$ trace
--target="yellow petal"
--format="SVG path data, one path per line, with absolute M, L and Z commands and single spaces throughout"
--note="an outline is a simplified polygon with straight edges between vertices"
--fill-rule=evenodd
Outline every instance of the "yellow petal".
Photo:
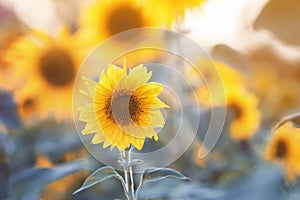
M 79 120 L 83 121 L 84 122 L 90 122 L 97 121 L 96 114 L 92 112 L 81 112 L 79 116 Z
M 92 104 L 86 104 L 78 107 L 78 111 L 93 112 L 94 110 L 94 108 Z
M 106 139 L 104 135 L 102 133 L 98 132 L 97 132 L 92 139 L 91 143 L 94 144 L 98 144 L 104 142 Z
M 151 77 L 152 76 L 152 72 L 148 72 L 147 74 L 147 68 L 145 67 L 142 64 L 136 67 L 131 70 L 126 78 L 127 80 L 127 86 L 130 90 L 134 91 L 135 90 L 139 87 L 147 83 Z
M 84 135 L 93 133 L 101 131 L 101 130 L 97 122 L 90 122 L 86 123 L 85 127 L 82 131 L 83 136 Z
M 126 72 L 126 69 L 125 68 L 121 69 L 121 68 L 114 65 L 110 65 L 107 69 L 107 76 L 110 83 L 112 89 L 114 89 L 117 84 L 122 77 L 125 76 Z
M 160 95 L 164 88 L 161 84 L 153 82 L 150 82 L 150 83 L 143 85 L 137 89 L 135 90 L 134 95 L 138 96 L 140 99 L 144 98 L 148 99 L 154 97 L 156 97 Z
M 85 77 L 83 77 L 81 78 L 85 81 L 86 87 L 87 85 L 88 91 L 90 96 L 93 97 L 95 93 L 95 91 L 97 84 L 96 82 L 92 80 Z
M 151 110 L 150 115 L 151 113 L 151 120 L 153 121 L 150 123 L 154 126 L 159 127 L 163 127 L 165 123 L 165 120 L 160 110 Z
M 137 124 L 142 127 L 150 125 L 152 121 L 151 122 L 151 118 L 150 113 L 144 110 L 143 110 L 144 112 L 140 114 L 139 113 L 138 120 Z
M 142 150 L 144 143 L 144 139 L 139 138 L 135 138 L 132 140 L 132 144 L 136 149 L 141 150 Z

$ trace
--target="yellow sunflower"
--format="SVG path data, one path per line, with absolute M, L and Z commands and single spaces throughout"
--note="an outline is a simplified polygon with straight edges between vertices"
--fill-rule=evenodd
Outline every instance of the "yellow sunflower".
M 245 82 L 244 77 L 233 69 L 225 64 L 221 62 L 217 61 L 212 62 L 204 59 L 197 65 L 197 71 L 201 74 L 203 83 L 199 85 L 196 89 L 197 100 L 199 101 L 199 104 L 209 108 L 213 106 L 226 106 L 232 119 L 230 127 L 230 134 L 232 138 L 238 140 L 247 139 L 251 137 L 255 132 L 259 126 L 261 115 L 258 109 L 258 100 L 256 96 L 247 90 Z M 221 81 L 216 81 L 221 79 Z
M 226 93 L 226 89 L 225 86 L 232 87 L 242 86 L 245 87 L 245 81 L 243 76 L 229 66 L 217 60 L 212 61 L 208 59 L 204 58 L 197 63 L 195 67 L 191 68 L 188 72 L 188 77 L 192 82 L 192 83 L 196 88 L 197 99 L 200 104 L 206 107 L 211 107 L 212 104 L 217 105 L 223 105 L 225 102 L 224 89 Z
M 59 119 L 72 116 L 72 92 L 74 79 L 77 71 L 84 57 L 84 55 L 78 47 L 76 41 L 69 33 L 67 29 L 63 29 L 58 38 L 54 38 L 40 31 L 32 31 L 31 34 L 18 38 L 8 49 L 3 55 L 2 60 L 7 63 L 9 70 L 9 78 L 6 82 L 9 89 L 14 91 L 20 113 L 24 117 L 28 117 L 33 115 L 37 115 L 41 117 L 46 117 L 50 113 L 54 114 Z
M 98 82 L 84 78 L 88 88 L 88 93 L 81 91 L 90 99 L 90 103 L 80 107 L 80 120 L 86 123 L 84 130 L 82 131 L 82 135 L 96 133 L 92 140 L 92 144 L 103 143 L 103 147 L 105 148 L 111 145 L 112 150 L 115 146 L 121 151 L 127 148 L 131 145 L 141 151 L 146 138 L 153 138 L 158 141 L 158 136 L 153 127 L 164 127 L 165 121 L 160 109 L 169 107 L 158 98 L 164 88 L 161 84 L 154 82 L 147 83 L 152 76 L 152 72 L 147 72 L 147 68 L 141 64 L 133 68 L 127 73 L 126 62 L 122 69 L 114 65 L 109 65 L 107 69 L 103 72 Z
M 175 2 L 170 0 L 163 0 L 159 2 L 152 0 L 147 1 L 141 0 L 98 0 L 88 5 L 81 12 L 79 25 L 81 34 L 86 35 L 82 38 L 91 38 L 95 39 L 97 44 L 102 41 L 114 35 L 131 29 L 147 27 L 160 27 L 163 25 L 170 26 L 175 19 L 179 16 L 183 17 L 186 9 L 201 5 L 200 4 L 205 0 L 188 0 Z
M 277 160 L 283 165 L 286 170 L 286 177 L 288 181 L 293 181 L 295 178 L 295 176 L 300 174 L 300 150 L 299 146 L 300 142 L 300 129 L 295 127 L 291 122 L 287 122 L 281 126 L 274 131 L 268 144 L 265 151 L 265 160 L 269 161 L 273 160 Z
M 154 46 L 153 41 L 150 43 L 145 42 L 144 33 L 146 32 L 142 30 L 135 31 L 133 36 L 125 35 L 111 38 L 112 36 L 125 31 L 138 28 L 149 27 L 160 27 L 161 23 L 157 17 L 151 12 L 146 12 L 148 7 L 143 0 L 118 0 L 114 1 L 110 0 L 97 0 L 94 2 L 85 6 L 81 12 L 79 22 L 79 28 L 76 34 L 79 36 L 79 42 L 82 44 L 87 44 L 93 49 L 107 39 L 110 38 L 110 44 L 105 47 L 106 51 L 101 53 L 99 56 L 109 57 L 117 52 L 125 52 L 129 49 L 134 48 L 136 44 L 142 44 L 142 46 Z M 121 56 L 122 58 L 117 58 L 113 63 L 120 65 L 122 65 L 123 57 L 126 57 L 127 61 L 135 66 L 142 62 L 152 61 L 163 53 L 156 50 L 143 48 Z M 154 38 L 163 36 L 159 33 L 152 30 L 151 34 L 155 34 Z M 163 37 L 159 42 L 159 46 L 163 45 Z
M 139 0 L 119 0 L 115 1 L 103 0 L 97 0 L 86 7 L 82 10 L 80 18 L 79 27 L 80 25 L 79 33 L 85 36 L 81 38 L 86 40 L 86 42 L 93 42 L 93 44 L 97 44 L 110 37 L 116 34 L 132 29 L 146 27 L 159 27 L 160 25 L 155 19 L 152 15 L 147 14 L 145 11 L 147 8 L 143 1 Z
M 258 108 L 258 101 L 257 97 L 243 88 L 236 87 L 231 87 L 226 89 L 226 105 L 230 114 L 232 119 L 229 130 L 232 138 L 238 140 L 248 139 L 252 137 L 255 133 L 259 126 L 260 122 L 261 114 Z

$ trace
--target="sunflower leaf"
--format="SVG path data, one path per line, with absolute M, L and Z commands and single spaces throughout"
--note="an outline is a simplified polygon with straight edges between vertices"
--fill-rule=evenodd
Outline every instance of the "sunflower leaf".
M 182 180 L 190 180 L 190 179 L 179 172 L 173 169 L 169 168 L 149 168 L 145 170 L 142 176 L 141 184 L 159 181 L 168 178 L 172 178 Z
M 145 169 L 144 173 L 143 173 L 141 178 L 140 183 L 136 192 L 136 196 L 139 197 L 162 197 L 165 195 L 163 191 L 168 191 L 172 188 L 176 187 L 179 184 L 181 184 L 177 182 L 180 181 L 180 182 L 190 180 L 190 179 L 179 172 L 173 169 L 169 168 L 147 168 L 149 169 Z M 154 194 L 153 192 L 154 189 Z
M 82 186 L 77 190 L 72 194 L 74 194 L 78 193 L 95 185 L 106 180 L 107 179 L 115 177 L 116 178 L 120 180 L 123 185 L 125 184 L 123 178 L 116 172 L 114 168 L 109 166 L 105 166 L 98 169 L 94 172 L 88 177 L 86 179 Z

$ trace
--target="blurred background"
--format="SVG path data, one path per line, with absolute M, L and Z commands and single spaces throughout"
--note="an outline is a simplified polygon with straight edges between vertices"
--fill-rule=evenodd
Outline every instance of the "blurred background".
M 191 96 L 196 95 L 201 117 L 195 140 L 188 150 L 175 162 L 170 166 L 193 180 L 189 182 L 167 181 L 143 187 L 140 194 L 140 199 L 222 199 L 295 200 L 300 198 L 300 187 L 298 175 L 300 175 L 300 117 L 295 113 L 299 112 L 300 98 L 299 88 L 300 84 L 300 2 L 296 0 L 190 0 L 174 2 L 170 0 L 162 0 L 158 2 L 153 0 L 113 1 L 87 0 L 0 0 L 0 199 L 41 199 L 45 200 L 88 199 L 125 199 L 121 185 L 115 180 L 109 180 L 75 195 L 71 194 L 81 186 L 86 177 L 102 164 L 89 154 L 79 139 L 74 123 L 72 106 L 73 86 L 77 72 L 87 56 L 97 45 L 114 35 L 133 28 L 153 27 L 176 31 L 193 40 L 207 52 L 207 56 L 200 55 L 195 66 L 183 66 L 182 75 L 191 83 L 193 90 L 189 91 L 178 82 L 178 86 L 187 91 Z M 214 149 L 205 157 L 201 156 L 206 147 L 203 142 L 208 126 L 212 110 L 217 110 L 223 107 L 227 108 L 226 120 L 221 136 Z M 160 62 L 166 58 L 162 52 L 142 51 L 127 57 L 128 65 L 133 66 L 141 63 Z M 164 129 L 171 134 L 160 136 L 159 142 L 147 142 L 145 151 L 150 151 L 161 146 L 175 130 L 171 123 Z M 112 52 L 138 41 L 133 39 L 113 41 L 113 45 L 98 57 L 106 57 Z M 164 38 L 162 42 L 164 46 L 177 45 L 178 49 L 184 48 L 186 54 L 193 54 L 193 49 L 171 38 Z M 192 121 L 195 114 L 194 109 L 187 98 L 184 103 L 188 119 Z M 221 77 L 226 96 L 219 95 L 220 85 L 214 85 L 216 78 L 215 67 Z M 175 57 L 167 57 L 174 68 L 181 68 L 181 62 Z M 160 79 L 172 79 L 172 76 L 162 73 Z

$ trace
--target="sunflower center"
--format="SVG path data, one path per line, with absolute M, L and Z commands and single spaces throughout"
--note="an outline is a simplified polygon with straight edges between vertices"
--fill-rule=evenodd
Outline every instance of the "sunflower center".
M 106 103 L 107 113 L 109 117 L 110 118 L 114 120 L 116 124 L 123 125 L 131 125 L 135 122 L 137 121 L 140 110 L 139 103 L 137 99 L 133 94 L 132 96 L 132 92 L 128 90 L 122 90 L 115 92 L 110 99 Z
M 32 98 L 27 98 L 23 101 L 22 106 L 24 109 L 28 109 L 33 107 L 35 103 L 35 100 Z
M 242 115 L 242 111 L 240 107 L 237 105 L 233 104 L 229 106 L 229 109 L 231 114 L 233 118 L 233 119 L 237 119 L 241 117 Z
M 64 50 L 59 48 L 54 48 L 49 50 L 41 56 L 39 63 L 39 69 L 40 73 L 46 82 L 55 87 L 62 87 L 72 83 L 73 80 L 75 75 L 75 69 L 73 60 L 67 51 Z
M 287 152 L 287 147 L 286 143 L 282 140 L 279 140 L 277 143 L 275 155 L 277 158 L 284 158 L 286 156 Z
M 108 15 L 106 24 L 107 28 L 108 31 L 110 35 L 114 35 L 127 30 L 143 27 L 144 23 L 143 17 L 141 11 L 127 4 L 122 4 L 111 11 Z

